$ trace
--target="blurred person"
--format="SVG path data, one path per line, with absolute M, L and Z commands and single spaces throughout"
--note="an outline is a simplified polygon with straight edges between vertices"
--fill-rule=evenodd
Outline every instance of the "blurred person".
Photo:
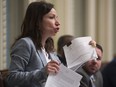
M 106 65 L 103 69 L 102 71 L 103 79 L 103 87 L 116 87 L 116 55 L 115 53 L 114 57 L 111 62 Z
M 26 11 L 25 17 L 21 27 L 21 34 L 18 38 L 14 43 L 11 49 L 11 61 L 9 69 L 9 73 L 6 79 L 6 84 L 7 82 L 8 87 L 44 87 L 46 81 L 49 74 L 52 73 L 58 73 L 59 69 L 59 65 L 60 61 L 57 56 L 57 55 L 54 54 L 54 48 L 52 36 L 55 36 L 56 34 L 59 30 L 59 26 L 60 24 L 58 20 L 58 16 L 53 4 L 43 1 L 39 1 L 41 2 L 34 2 L 30 3 Z
M 63 49 L 64 46 L 70 42 L 72 42 L 70 41 L 74 39 L 74 36 L 70 35 L 64 35 L 60 37 L 59 38 L 57 44 L 57 54 L 62 64 L 63 63 L 66 67 L 67 65 L 65 55 Z
M 101 63 L 103 55 L 103 51 L 102 47 L 98 44 L 96 44 L 96 49 L 95 47 L 97 54 L 98 58 L 95 60 L 96 59 L 92 59 L 88 61 L 84 64 L 78 69 L 77 68 L 76 72 L 83 76 L 81 81 L 80 82 L 80 87 L 103 87 L 103 80 L 102 75 L 100 71 Z

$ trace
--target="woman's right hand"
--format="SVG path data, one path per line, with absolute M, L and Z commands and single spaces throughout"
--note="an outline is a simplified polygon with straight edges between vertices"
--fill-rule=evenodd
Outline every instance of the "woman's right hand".
M 59 65 L 61 65 L 56 61 L 52 60 L 49 62 L 48 63 L 46 66 L 46 68 L 47 74 L 54 73 L 58 73 L 59 69 Z

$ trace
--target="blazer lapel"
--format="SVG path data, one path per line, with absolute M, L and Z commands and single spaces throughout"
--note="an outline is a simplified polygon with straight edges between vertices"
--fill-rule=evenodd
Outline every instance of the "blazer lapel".
M 60 63 L 61 63 L 58 57 L 59 56 L 57 56 L 53 53 L 49 53 L 49 58 L 52 60 L 54 60 Z
M 47 63 L 46 59 L 44 55 L 41 51 L 38 51 L 38 55 L 39 55 L 42 62 L 45 67 Z

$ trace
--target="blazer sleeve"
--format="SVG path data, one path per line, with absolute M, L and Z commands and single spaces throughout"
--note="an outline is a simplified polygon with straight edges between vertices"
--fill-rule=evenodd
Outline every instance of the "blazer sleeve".
M 45 68 L 38 69 L 29 71 L 27 70 L 25 70 L 28 65 L 30 58 L 30 57 L 32 53 L 32 44 L 31 44 L 23 39 L 20 40 L 16 43 L 12 49 L 11 54 L 11 61 L 9 69 L 9 74 L 7 78 L 7 83 L 11 85 L 12 86 L 18 85 L 20 86 L 24 84 L 28 84 L 32 83 L 36 84 L 40 84 L 44 81 L 45 81 L 47 77 L 47 73 L 45 72 Z

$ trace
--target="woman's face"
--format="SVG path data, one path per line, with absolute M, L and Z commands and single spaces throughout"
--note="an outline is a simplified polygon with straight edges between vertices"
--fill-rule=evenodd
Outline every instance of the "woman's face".
M 43 16 L 42 25 L 41 27 L 43 31 L 43 35 L 46 35 L 48 37 L 54 36 L 59 30 L 59 26 L 60 24 L 58 20 L 58 17 L 55 9 L 53 7 L 50 12 L 47 14 Z

